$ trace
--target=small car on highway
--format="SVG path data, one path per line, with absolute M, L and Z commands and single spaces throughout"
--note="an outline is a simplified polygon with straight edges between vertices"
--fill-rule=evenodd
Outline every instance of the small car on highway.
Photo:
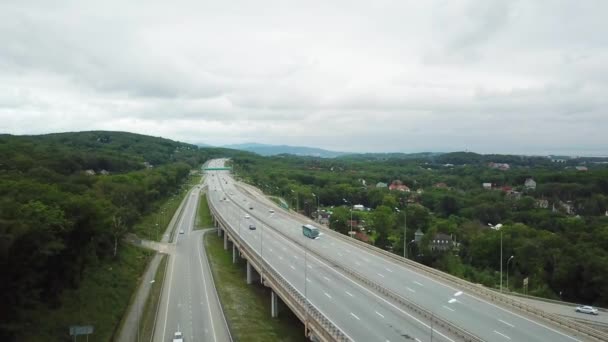
M 598 315 L 598 311 L 597 309 L 592 307 L 593 306 L 580 306 L 576 307 L 576 312 L 586 313 L 587 314 Z
M 181 334 L 179 331 L 174 333 L 173 342 L 182 342 L 184 341 L 182 332 Z
M 249 227 L 250 230 L 256 230 L 256 226 L 254 224 L 250 224 Z
M 249 219 L 250 217 L 250 215 L 246 214 L 245 217 L 245 219 Z
M 274 209 L 270 208 L 272 209 L 269 209 L 269 213 L 274 213 L 275 212 Z
M 180 230 L 179 233 L 180 234 L 184 234 L 184 230 Z

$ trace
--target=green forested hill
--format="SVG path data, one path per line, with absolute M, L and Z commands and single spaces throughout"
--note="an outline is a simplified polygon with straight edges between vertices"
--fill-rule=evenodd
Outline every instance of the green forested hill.
M 32 323 L 26 313 L 39 306 L 47 308 L 59 307 L 61 295 L 65 290 L 77 288 L 86 269 L 100 260 L 115 257 L 116 242 L 131 229 L 141 216 L 152 210 L 156 203 L 174 193 L 192 168 L 213 156 L 226 155 L 227 151 L 219 149 L 199 149 L 195 146 L 165 139 L 121 132 L 80 132 L 30 136 L 0 135 L 0 267 L 2 274 L 0 284 L 0 340 L 10 340 Z

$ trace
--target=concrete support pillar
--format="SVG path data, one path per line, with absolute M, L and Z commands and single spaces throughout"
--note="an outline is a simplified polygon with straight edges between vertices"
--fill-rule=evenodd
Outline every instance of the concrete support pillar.
M 227 250 L 228 248 L 228 234 L 227 236 L 226 232 L 224 232 L 224 250 Z
M 219 237 L 223 236 L 222 235 L 222 228 L 218 226 L 217 230 L 218 236 Z
M 272 289 L 271 292 L 271 317 L 273 318 L 277 318 L 278 316 L 278 308 L 279 310 L 278 303 L 279 299 L 275 292 Z
M 235 244 L 233 242 L 232 247 L 232 258 L 233 256 L 232 260 L 233 264 L 236 263 L 237 257 L 237 249 Z
M 252 284 L 252 267 L 248 260 L 246 266 L 247 276 L 246 283 L 248 284 Z
M 246 271 L 247 269 L 247 279 L 246 283 L 248 284 L 252 284 L 255 280 L 259 279 L 259 276 L 257 272 L 253 267 L 247 259 Z

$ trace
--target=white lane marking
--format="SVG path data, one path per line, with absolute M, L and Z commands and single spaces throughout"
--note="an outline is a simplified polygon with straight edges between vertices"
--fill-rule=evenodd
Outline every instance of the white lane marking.
M 385 276 L 379 273 L 377 273 L 377 275 L 383 278 L 385 277 Z
M 377 311 L 375 311 L 376 314 L 382 318 L 384 318 L 384 315 L 383 315 Z
M 422 342 L 420 339 L 416 338 L 414 339 L 418 342 Z
M 171 264 L 171 271 L 169 277 L 169 281 L 168 294 L 166 298 L 165 320 L 163 328 L 163 332 L 162 337 L 166 336 L 166 330 L 167 322 L 169 314 L 169 306 L 172 286 L 173 280 L 173 273 L 175 261 L 175 255 L 174 255 L 170 258 L 172 259 Z M 179 307 L 179 302 L 178 305 Z
M 412 282 L 418 285 L 423 287 L 424 285 L 421 283 L 417 281 L 414 281 Z
M 362 264 L 358 262 L 354 262 L 356 263 L 356 265 L 360 266 Z
M 338 254 L 337 252 L 338 256 L 343 257 L 343 254 L 339 253 Z
M 335 246 L 335 243 L 333 242 L 329 243 L 333 246 Z
M 331 295 L 327 294 L 329 293 L 324 292 L 325 296 L 326 296 L 331 299 L 332 298 Z
M 204 276 L 204 272 L 202 262 L 202 256 L 201 252 L 202 248 L 202 237 L 201 239 L 201 243 L 197 243 L 198 247 L 199 257 L 199 261 L 201 269 L 201 276 L 203 279 L 203 286 L 205 290 L 205 295 L 207 303 L 207 306 L 211 323 L 212 332 L 214 341 L 217 341 L 215 329 L 213 320 L 213 316 L 211 311 L 211 307 L 206 283 L 206 277 Z
M 508 336 L 495 330 L 494 331 L 495 333 L 502 336 L 503 337 L 509 340 L 510 340 L 512 339 Z
M 344 292 L 351 297 L 354 297 L 354 295 L 347 291 Z
M 273 249 L 271 248 L 269 248 L 270 252 L 273 252 Z
M 308 278 L 306 278 L 306 281 L 310 283 L 312 281 Z
M 324 276 L 323 278 L 327 281 L 329 282 L 330 280 L 328 277 Z
M 283 260 L 283 257 L 281 256 L 278 257 L 280 258 L 278 259 Z
M 453 298 L 449 300 L 448 303 L 451 303 L 449 304 L 456 302 L 457 300 Z
M 290 265 L 290 269 L 291 268 L 295 271 L 296 270 L 294 266 L 292 265 Z
M 391 269 L 387 268 L 384 269 L 390 273 L 394 273 L 393 272 Z
M 416 291 L 408 287 L 406 287 L 407 290 L 413 293 L 417 292 Z
M 407 272 L 409 272 L 416 276 L 419 276 L 425 278 L 430 281 L 443 287 L 457 291 L 458 289 L 446 284 L 439 281 L 431 277 L 419 272 L 417 272 L 404 265 L 391 260 L 382 258 L 382 256 L 373 254 L 362 248 L 359 251 L 371 256 L 377 259 L 381 262 L 387 262 Z M 556 330 L 545 325 L 523 316 L 494 304 L 482 299 L 481 298 L 467 293 L 466 295 L 474 299 L 496 308 L 502 311 L 529 322 L 575 341 L 582 342 L 582 341 L 564 333 Z M 352 247 L 349 243 L 345 241 L 341 241 L 341 243 L 348 247 Z M 427 328 L 430 326 L 426 326 Z
M 464 293 L 461 291 L 459 291 L 455 293 L 454 296 L 456 297 L 461 295 Z
M 311 269 L 312 269 L 312 266 L 311 265 L 307 265 L 308 268 Z
M 299 259 L 297 255 L 293 255 L 293 256 L 297 261 Z
M 455 342 L 454 340 L 448 337 L 444 334 L 434 329 L 429 325 L 385 299 L 381 297 L 372 291 L 360 284 L 354 281 L 343 274 L 337 271 L 332 268 L 326 263 L 319 259 L 313 255 L 311 255 L 311 259 L 331 270 L 337 274 L 340 277 L 353 284 L 359 288 L 364 291 L 400 312 L 404 315 L 410 318 L 426 328 L 431 329 L 439 335 L 445 339 L 451 342 Z M 278 233 L 270 229 L 270 234 L 286 242 L 291 245 L 294 249 L 298 249 L 302 252 L 302 247 L 296 244 L 290 240 L 282 236 Z M 354 341 L 351 337 L 347 335 L 348 338 Z M 332 323 L 337 326 L 333 321 Z M 273 267 L 273 269 L 277 269 Z
M 498 319 L 499 321 L 511 327 L 514 327 L 514 325 L 509 323 L 503 320 L 499 319 Z
M 447 306 L 443 305 L 443 309 L 444 308 L 450 311 L 454 312 L 455 310 Z
M 353 313 L 351 311 L 350 314 L 351 315 L 358 320 L 360 320 L 360 318 Z

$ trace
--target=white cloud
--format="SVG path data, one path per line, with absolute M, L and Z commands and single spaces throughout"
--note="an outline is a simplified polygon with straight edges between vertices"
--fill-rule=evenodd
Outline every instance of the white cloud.
M 25 134 L 97 129 L 126 130 L 187 141 L 219 144 L 249 141 L 306 145 L 353 151 L 446 151 L 464 149 L 485 152 L 541 153 L 545 152 L 604 153 L 608 91 L 608 23 L 608 3 L 599 0 L 538 2 L 485 0 L 471 1 L 341 1 L 337 2 L 245 1 L 207 3 L 198 1 L 157 2 L 81 1 L 55 2 L 2 1 L 0 9 L 0 132 Z

